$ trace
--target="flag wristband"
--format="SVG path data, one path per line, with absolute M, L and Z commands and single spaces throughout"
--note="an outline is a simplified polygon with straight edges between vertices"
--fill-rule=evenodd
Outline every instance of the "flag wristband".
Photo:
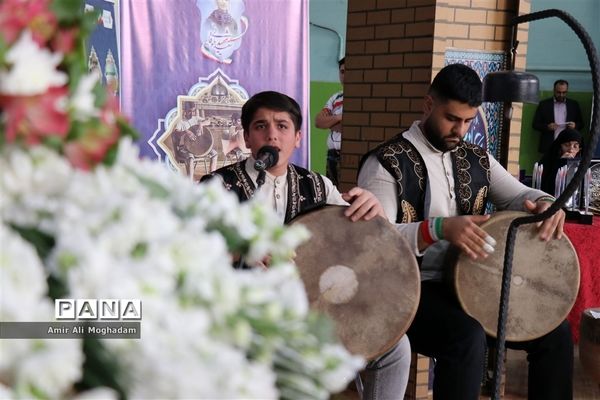
M 425 220 L 421 222 L 420 227 L 421 235 L 425 243 L 429 245 L 436 243 L 431 234 L 431 231 L 429 227 L 429 220 Z
M 430 245 L 436 242 L 444 239 L 443 230 L 443 217 L 435 217 L 422 221 L 420 228 L 423 239 L 426 243 Z
M 443 217 L 436 217 L 435 219 L 434 217 L 435 223 L 435 230 L 438 240 L 442 240 L 444 239 L 443 230 Z

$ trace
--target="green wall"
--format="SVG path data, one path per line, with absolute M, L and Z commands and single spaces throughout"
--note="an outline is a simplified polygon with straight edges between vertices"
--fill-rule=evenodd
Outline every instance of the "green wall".
M 539 132 L 532 129 L 532 121 L 538 104 L 525 104 L 523 108 L 519 164 L 521 169 L 525 169 L 528 176 L 532 174 L 533 164 L 541 159 L 542 155 L 537 151 L 539 140 Z M 586 143 L 589 142 L 589 136 L 590 120 L 592 96 L 592 92 L 573 92 L 569 91 L 568 97 L 579 102 L 585 127 L 582 132 Z M 540 99 L 544 99 L 553 96 L 553 91 L 540 91 Z
M 310 168 L 314 171 L 325 174 L 326 170 L 327 136 L 330 131 L 316 128 L 314 123 L 315 117 L 322 109 L 329 98 L 336 92 L 342 88 L 340 83 L 325 82 L 311 81 L 310 86 L 310 120 L 306 121 L 307 126 L 309 126 L 310 138 Z

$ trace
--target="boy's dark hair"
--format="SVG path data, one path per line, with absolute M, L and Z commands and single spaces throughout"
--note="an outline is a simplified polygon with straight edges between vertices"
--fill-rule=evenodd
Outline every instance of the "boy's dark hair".
M 264 91 L 254 95 L 243 105 L 241 117 L 242 126 L 245 132 L 249 132 L 249 128 L 255 114 L 260 108 L 264 108 L 281 112 L 287 112 L 294 123 L 295 132 L 301 130 L 302 118 L 300 107 L 294 99 L 284 94 L 273 91 Z
M 450 64 L 438 72 L 429 89 L 429 94 L 439 100 L 445 102 L 453 100 L 468 104 L 472 107 L 478 107 L 482 102 L 482 83 L 476 72 L 468 66 L 461 64 Z
M 345 57 L 341 58 L 338 62 L 338 68 L 342 66 L 343 65 L 345 65 Z
M 568 88 L 569 84 L 568 81 L 567 81 L 563 79 L 559 79 L 554 82 L 553 88 L 557 88 L 555 87 L 560 84 L 565 84 Z

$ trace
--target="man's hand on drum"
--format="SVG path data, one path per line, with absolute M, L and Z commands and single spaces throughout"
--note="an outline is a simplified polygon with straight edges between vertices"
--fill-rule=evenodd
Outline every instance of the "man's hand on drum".
M 488 254 L 494 252 L 496 243 L 494 239 L 490 236 L 479 226 L 490 218 L 490 215 L 464 215 L 444 218 L 442 226 L 444 238 L 457 247 L 468 256 L 475 260 L 475 259 L 488 257 Z
M 543 221 L 537 223 L 540 239 L 546 241 L 550 240 L 553 236 L 558 239 L 562 238 L 565 218 L 565 214 L 563 210 L 559 210 L 549 218 Z M 524 205 L 525 209 L 533 214 L 537 214 L 541 213 L 550 207 L 552 203 L 545 200 L 539 200 L 535 203 L 529 200 L 525 200 Z
M 190 130 L 186 130 L 185 132 L 187 137 L 192 140 L 195 141 L 196 139 L 196 135 L 192 132 Z
M 342 193 L 342 198 L 351 205 L 345 210 L 344 214 L 354 222 L 360 219 L 369 220 L 379 215 L 385 218 L 386 217 L 382 206 L 377 198 L 370 192 L 359 187 L 355 187 L 345 193 Z

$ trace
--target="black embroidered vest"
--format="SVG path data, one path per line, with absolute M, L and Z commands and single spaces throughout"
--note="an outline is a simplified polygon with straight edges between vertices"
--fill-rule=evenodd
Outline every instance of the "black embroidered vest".
M 401 223 L 415 222 L 424 220 L 425 210 L 425 196 L 427 184 L 427 169 L 421 156 L 412 143 L 403 137 L 403 132 L 388 141 L 382 144 L 372 151 L 385 169 L 393 176 L 397 183 L 398 209 L 396 222 Z M 455 190 L 458 212 L 462 215 L 476 215 L 485 213 L 490 181 L 490 164 L 486 151 L 478 146 L 463 141 L 451 154 L 452 158 L 455 183 Z
M 307 212 L 325 205 L 327 196 L 324 183 L 322 177 L 318 174 L 289 163 L 287 172 L 288 194 L 288 199 L 286 208 L 285 221 L 286 224 L 296 217 Z M 223 167 L 208 175 L 203 176 L 201 180 L 203 182 L 217 175 L 222 177 L 226 189 L 235 193 L 241 202 L 248 200 L 252 197 L 256 189 L 255 185 L 251 178 L 247 173 L 245 167 L 246 160 Z

